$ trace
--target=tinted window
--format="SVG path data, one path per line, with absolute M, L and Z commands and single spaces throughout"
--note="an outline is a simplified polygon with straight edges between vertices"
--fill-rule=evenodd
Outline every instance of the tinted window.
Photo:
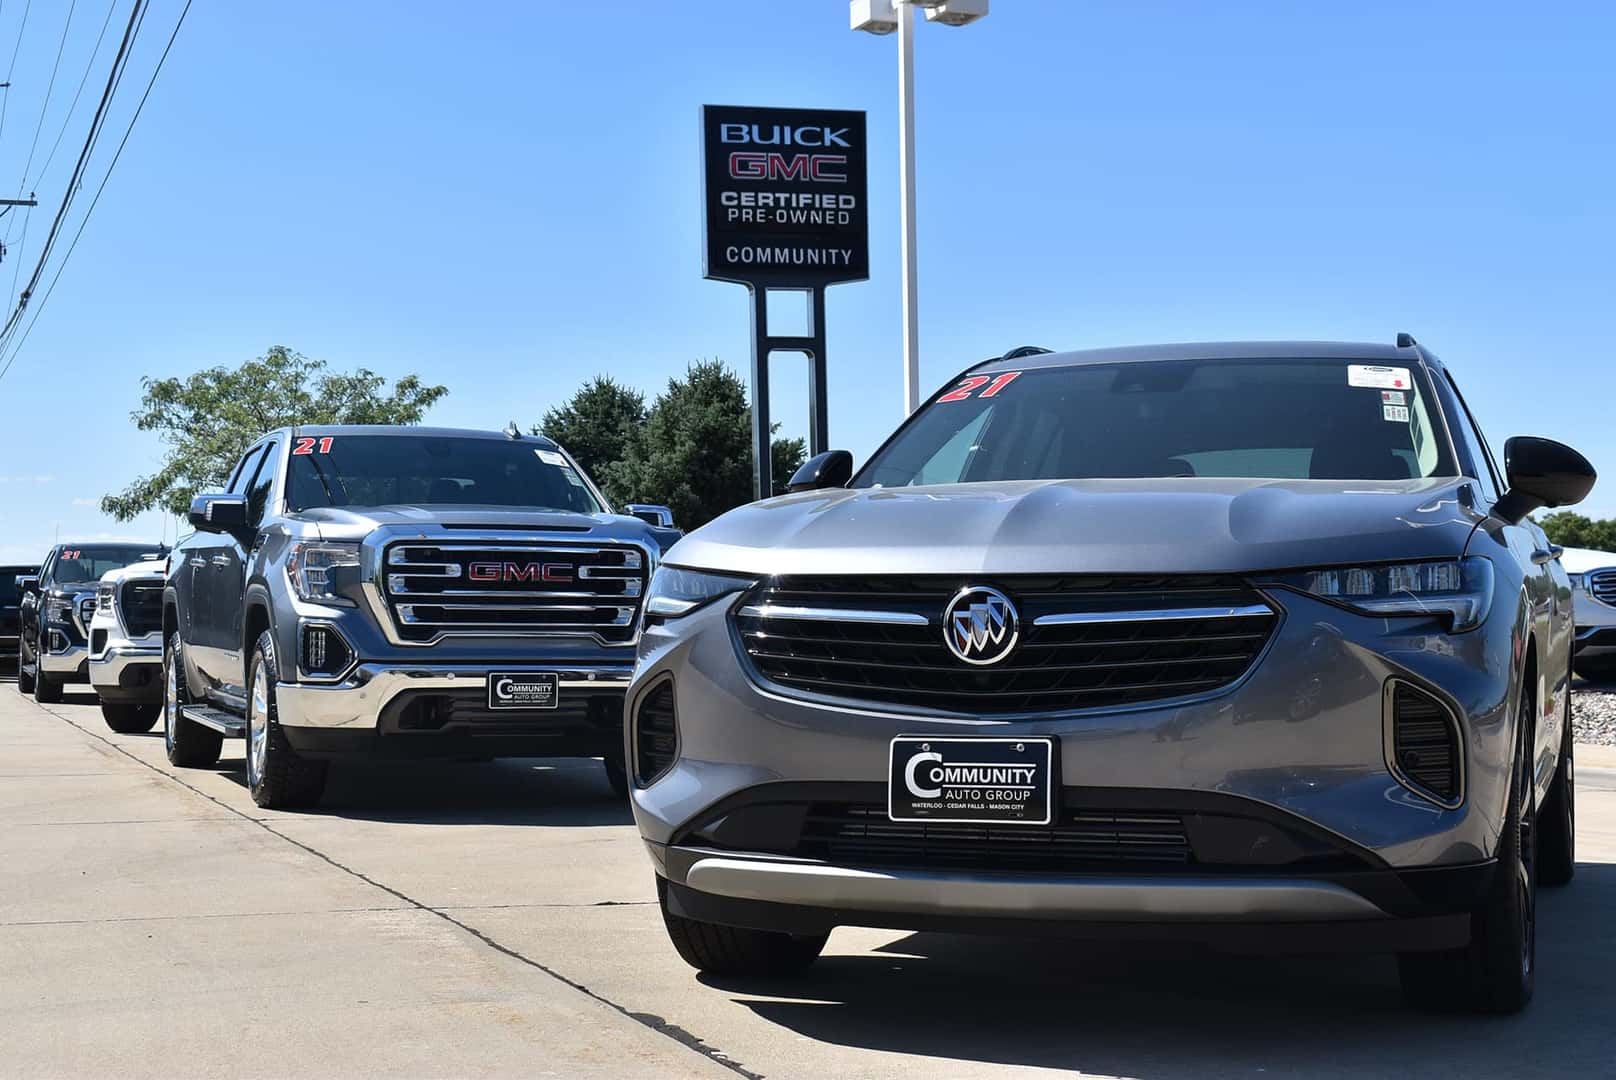
M 255 526 L 262 521 L 281 458 L 279 440 L 270 443 L 248 493 L 248 523 Z
M 1312 359 L 1166 361 L 1029 369 L 1010 378 L 973 376 L 932 401 L 858 476 L 856 486 L 1073 478 L 1225 477 L 1377 480 L 1456 475 L 1423 370 Z
M 63 547 L 52 566 L 50 579 L 53 584 L 77 584 L 95 582 L 106 572 L 142 561 L 143 557 L 160 555 L 164 550 L 159 546 L 137 545 L 88 545 Z
M 1456 414 L 1454 426 L 1473 463 L 1477 479 L 1481 486 L 1483 495 L 1489 502 L 1496 501 L 1499 494 L 1499 479 L 1494 471 L 1490 455 L 1480 432 L 1452 377 L 1446 375 L 1449 388 L 1459 408 L 1449 410 Z
M 225 489 L 229 493 L 239 495 L 245 495 L 259 458 L 263 450 L 263 446 L 254 446 L 247 451 L 237 469 L 233 474 L 229 486 Z
M 473 505 L 552 509 L 590 513 L 603 511 L 582 477 L 562 455 L 525 441 L 424 435 L 336 436 L 313 439 L 294 435 L 288 474 L 288 503 L 294 510 L 326 506 L 374 506 L 404 504 Z

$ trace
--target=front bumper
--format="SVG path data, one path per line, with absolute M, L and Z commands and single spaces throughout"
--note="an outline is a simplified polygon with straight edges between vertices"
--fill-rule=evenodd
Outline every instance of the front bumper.
M 41 651 L 38 657 L 38 668 L 41 673 L 50 675 L 55 681 L 70 682 L 86 682 L 87 678 L 88 651 L 86 645 L 70 643 L 53 651 Z M 50 634 L 54 631 L 48 628 L 46 633 Z
M 1580 588 L 1573 593 L 1573 604 L 1575 628 L 1574 654 L 1577 659 L 1591 659 L 1616 656 L 1616 607 L 1603 603 Z
M 87 667 L 89 682 L 104 700 L 132 703 L 161 701 L 162 696 L 161 672 L 162 650 L 161 644 L 149 645 L 122 644 L 110 646 L 102 653 L 89 658 Z
M 441 757 L 446 756 L 565 756 L 616 753 L 621 744 L 622 705 L 632 668 L 627 664 L 565 665 L 520 664 L 436 665 L 360 663 L 339 684 L 280 682 L 276 689 L 278 720 L 291 745 L 302 753 L 323 756 Z M 494 672 L 523 674 L 554 673 L 558 676 L 556 709 L 491 710 L 486 707 L 488 676 Z

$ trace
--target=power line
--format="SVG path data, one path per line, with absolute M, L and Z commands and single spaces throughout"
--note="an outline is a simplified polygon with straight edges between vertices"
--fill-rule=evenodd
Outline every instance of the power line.
M 118 52 L 115 56 L 112 70 L 92 121 L 91 128 L 69 181 L 36 265 L 14 308 L 0 332 L 0 342 L 4 342 L 12 334 L 33 291 L 36 288 L 74 195 L 82 181 L 84 170 L 97 140 L 120 73 L 125 64 L 140 16 L 145 11 L 145 0 L 136 0 Z
M 18 187 L 19 198 L 24 189 L 46 115 L 68 36 L 76 6 L 77 0 L 71 0 L 55 60 L 41 107 L 40 115 Z
M 8 68 L 5 82 L 7 89 L 7 93 L 0 97 L 0 133 L 3 133 L 5 117 L 6 105 L 9 99 L 9 88 L 21 42 L 31 8 L 31 0 L 27 0 L 19 26 L 19 30 L 11 59 Z
M 101 29 L 76 91 L 57 135 L 36 179 L 36 184 L 44 178 L 65 134 L 93 67 L 106 31 L 117 5 L 117 0 L 111 0 Z
M 80 237 L 104 190 L 163 67 L 191 6 L 191 0 L 187 0 L 119 144 L 111 162 L 69 246 L 20 339 L 0 370 L 0 381 L 7 374 L 35 325 Z M 5 346 L 0 343 L 0 352 Z

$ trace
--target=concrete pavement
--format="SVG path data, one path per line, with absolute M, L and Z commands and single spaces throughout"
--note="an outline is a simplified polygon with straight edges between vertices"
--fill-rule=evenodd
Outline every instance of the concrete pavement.
M 238 742 L 215 770 L 172 770 L 157 736 L 114 736 L 84 693 L 46 711 L 0 683 L 0 1074 L 26 1076 L 575 1076 L 962 1077 L 1049 1074 L 1192 1078 L 1269 1074 L 1507 1077 L 1607 1074 L 1616 1058 L 1616 989 L 1607 977 L 1616 959 L 1616 753 L 1580 750 L 1580 870 L 1575 884 L 1542 896 L 1537 1000 L 1525 1016 L 1500 1020 L 1420 1014 L 1403 1007 L 1389 957 L 1231 958 L 1196 949 L 1119 947 L 845 930 L 833 935 L 825 957 L 804 979 L 776 985 L 697 978 L 664 940 L 648 866 L 625 809 L 611 799 L 597 761 L 566 760 L 342 770 L 318 813 L 260 812 L 244 791 Z

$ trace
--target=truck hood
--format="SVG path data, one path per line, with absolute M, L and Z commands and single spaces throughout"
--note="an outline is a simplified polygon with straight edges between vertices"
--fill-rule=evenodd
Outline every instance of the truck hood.
M 373 530 L 385 526 L 417 527 L 423 535 L 440 535 L 445 528 L 543 530 L 627 541 L 641 541 L 657 551 L 669 545 L 678 534 L 652 528 L 640 519 L 624 515 L 586 514 L 564 511 L 529 510 L 498 506 L 438 505 L 424 504 L 377 507 L 318 508 L 299 512 L 297 518 L 317 527 L 323 540 L 361 540 Z
M 767 500 L 731 511 L 681 540 L 666 557 L 671 564 L 747 574 L 1176 573 L 1240 572 L 1407 559 L 1457 557 L 1480 520 L 1468 484 L 1461 479 L 1362 481 L 1167 478 L 1008 482 L 806 492 Z

